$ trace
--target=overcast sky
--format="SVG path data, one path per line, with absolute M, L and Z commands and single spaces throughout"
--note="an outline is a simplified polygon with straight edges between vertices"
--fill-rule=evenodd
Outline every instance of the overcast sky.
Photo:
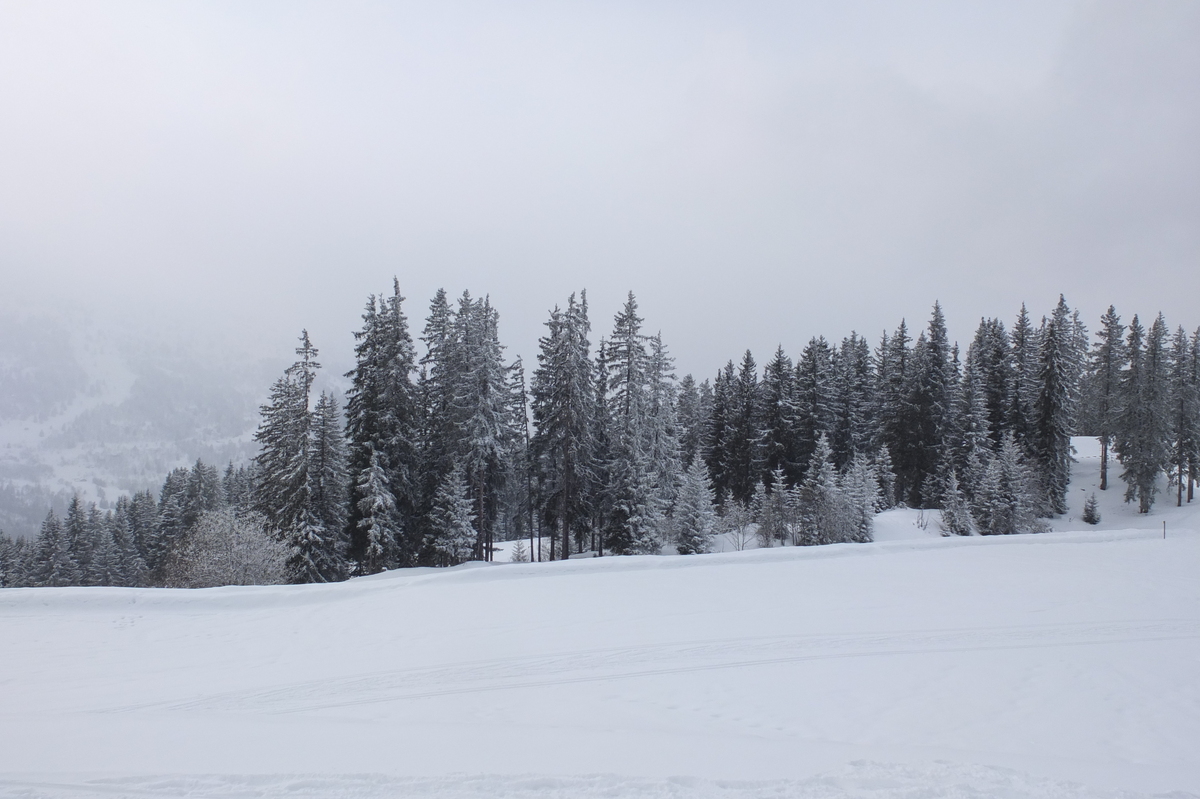
M 509 351 L 532 361 L 547 312 L 576 288 L 588 288 L 597 340 L 631 288 L 651 329 L 661 329 L 682 370 L 708 375 L 749 346 L 763 362 L 779 342 L 795 355 L 815 333 L 839 339 L 855 328 L 873 340 L 903 317 L 922 325 L 939 298 L 964 345 L 981 315 L 1012 317 L 1023 300 L 1039 316 L 1064 292 L 1091 325 L 1110 302 L 1127 317 L 1164 311 L 1172 324 L 1200 325 L 1200 2 L 966 2 L 588 3 L 9 2 L 0 3 L 0 265 L 5 313 L 89 305 L 124 319 L 172 320 L 190 335 L 199 323 L 247 333 L 246 352 L 282 350 L 306 326 L 332 362 L 346 363 L 364 299 L 399 278 L 417 329 L 435 288 L 492 295 Z

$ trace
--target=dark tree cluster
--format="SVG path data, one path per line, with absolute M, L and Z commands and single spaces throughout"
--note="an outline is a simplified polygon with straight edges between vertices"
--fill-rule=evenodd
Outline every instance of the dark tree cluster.
M 1108 452 L 1117 453 L 1128 500 L 1149 513 L 1162 474 L 1191 502 L 1200 458 L 1200 332 L 1170 334 L 1160 314 L 1147 332 L 1135 317 L 1127 329 L 1110 307 L 1090 349 L 1084 324 L 1063 299 L 1035 325 L 1023 306 L 1010 329 L 999 319 L 982 319 L 964 354 L 949 338 L 940 304 L 915 337 L 904 321 L 874 347 L 854 332 L 839 343 L 813 337 L 794 360 L 780 346 L 762 369 L 749 351 L 708 380 L 678 379 L 662 335 L 647 332 L 632 292 L 596 345 L 585 291 L 550 312 L 529 382 L 522 362 L 505 360 L 498 315 L 488 298 L 434 296 L 419 338 L 413 338 L 397 282 L 390 293 L 367 300 L 343 412 L 335 396 L 313 394 L 318 352 L 304 332 L 293 364 L 273 386 L 256 435 L 261 450 L 249 469 L 228 469 L 223 479 L 202 462 L 169 475 L 158 500 L 142 492 L 104 513 L 75 501 L 62 523 L 51 513 L 35 543 L 0 539 L 0 579 L 7 585 L 207 585 L 225 582 L 323 582 L 405 566 L 442 566 L 491 558 L 497 541 L 528 539 L 521 556 L 540 560 L 592 555 L 707 551 L 718 532 L 740 548 L 755 536 L 760 546 L 870 541 L 874 513 L 896 505 L 939 510 L 947 534 L 1006 534 L 1047 529 L 1042 519 L 1066 512 L 1074 434 L 1099 436 L 1102 449 L 1101 489 L 1107 489 Z
M 167 476 L 156 500 L 150 490 L 119 498 L 113 509 L 103 510 L 74 496 L 62 518 L 51 510 L 34 540 L 10 539 L 0 533 L 0 586 L 186 586 L 201 554 L 192 541 L 194 532 L 221 514 L 248 517 L 244 524 L 255 527 L 249 505 L 254 479 L 250 469 L 229 465 L 223 476 L 217 468 L 199 461 L 191 468 L 177 468 Z M 269 548 L 271 540 L 259 524 L 256 541 Z M 215 574 L 208 584 L 226 584 L 234 581 Z

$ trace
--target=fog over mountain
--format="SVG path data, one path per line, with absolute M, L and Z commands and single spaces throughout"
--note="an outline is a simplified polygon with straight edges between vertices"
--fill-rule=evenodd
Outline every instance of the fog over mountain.
M 0 228 L 0 527 L 20 535 L 73 489 L 100 500 L 160 482 L 167 468 L 199 458 L 218 463 L 250 456 L 258 402 L 287 363 L 301 327 L 310 330 L 333 388 L 349 363 L 364 299 L 398 279 L 417 329 L 435 289 L 492 296 L 508 353 L 532 361 L 550 308 L 587 287 L 598 339 L 629 289 L 637 294 L 649 330 L 662 330 L 682 373 L 710 376 L 727 359 L 857 330 L 872 340 L 903 317 L 920 324 L 937 298 L 947 310 L 951 337 L 964 342 L 981 316 L 1009 316 L 1023 301 L 1039 317 L 1064 293 L 1091 326 L 1108 305 L 1195 328 L 1200 280 L 1200 4 L 1180 2 L 485 4 L 13 3 L 0 8 Z

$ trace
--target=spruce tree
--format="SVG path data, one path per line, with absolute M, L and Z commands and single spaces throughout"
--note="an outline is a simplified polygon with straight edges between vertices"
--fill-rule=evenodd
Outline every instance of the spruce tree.
M 62 533 L 66 546 L 70 553 L 70 561 L 72 565 L 68 572 L 58 572 L 60 575 L 70 573 L 70 582 L 60 584 L 67 585 L 84 585 L 95 584 L 92 566 L 95 544 L 88 525 L 87 510 L 78 494 L 74 494 L 69 503 L 64 520 Z
M 891 337 L 885 336 L 877 353 L 876 394 L 874 412 L 879 425 L 878 436 L 879 447 L 887 451 L 890 462 L 889 472 L 896 477 L 890 493 L 894 495 L 894 502 L 902 503 L 910 501 L 911 455 L 917 445 L 907 400 L 907 391 L 913 366 L 913 353 L 906 323 L 903 319 Z
M 828 436 L 834 425 L 834 380 L 832 351 L 824 337 L 815 337 L 810 340 L 802 352 L 796 366 L 794 456 L 797 465 L 805 468 L 809 464 L 817 447 L 817 441 L 823 436 Z M 789 482 L 799 482 L 801 473 L 788 474 Z
M 832 413 L 830 439 L 835 463 L 840 468 L 844 468 L 857 456 L 870 454 L 875 429 L 870 420 L 872 397 L 872 368 L 870 348 L 866 340 L 852 332 L 832 355 Z
M 920 335 L 912 352 L 910 368 L 906 372 L 897 418 L 903 428 L 903 434 L 892 450 L 899 486 L 909 504 L 915 507 L 925 507 L 938 503 L 942 492 L 936 481 L 941 470 L 953 401 L 954 376 L 950 360 L 951 352 L 940 304 L 935 303 L 928 332 Z
M 1026 307 L 1023 303 L 1011 333 L 1011 344 L 1013 371 L 1013 379 L 1007 428 L 1013 432 L 1015 439 L 1020 446 L 1025 447 L 1033 422 L 1033 407 L 1036 390 L 1038 344 L 1036 331 L 1030 321 Z
M 348 471 L 346 445 L 343 433 L 343 417 L 336 398 L 322 391 L 313 409 L 311 454 L 310 463 L 312 513 L 331 540 L 331 550 L 341 555 L 345 545 L 344 534 L 347 520 L 348 484 Z
M 866 457 L 860 454 L 853 457 L 839 476 L 838 485 L 844 510 L 844 523 L 847 529 L 843 540 L 861 543 L 868 543 L 874 540 L 873 534 L 874 516 L 880 509 L 881 501 L 878 478 L 872 465 Z
M 346 572 L 341 545 L 343 516 L 335 505 L 340 507 L 345 470 L 341 464 L 339 418 L 336 406 L 325 394 L 318 400 L 319 411 L 310 408 L 311 389 L 320 364 L 315 360 L 318 353 L 304 330 L 296 354 L 300 357 L 272 387 L 270 402 L 261 408 L 262 421 L 255 437 L 261 448 L 255 460 L 258 478 L 254 493 L 256 509 L 261 513 L 270 532 L 287 547 L 286 580 L 292 583 L 330 582 L 345 578 Z M 216 472 L 212 469 L 212 481 L 216 486 Z M 213 494 L 219 497 L 219 484 Z
M 941 523 L 942 529 L 946 534 L 961 535 L 973 535 L 976 531 L 976 526 L 967 501 L 959 485 L 956 472 L 952 470 L 947 480 L 942 500 Z
M 734 427 L 732 423 L 733 403 L 734 365 L 730 360 L 723 369 L 718 372 L 713 383 L 711 409 L 705 425 L 703 457 L 708 468 L 717 504 L 723 508 L 730 494 L 730 463 L 731 439 L 734 434 Z
M 699 554 L 710 551 L 715 518 L 714 499 L 706 469 L 700 460 L 696 458 L 684 474 L 673 520 L 675 543 L 679 554 Z
M 489 560 L 494 536 L 494 526 L 500 514 L 499 500 L 502 496 L 509 469 L 508 459 L 517 433 L 515 423 L 511 416 L 511 400 L 508 368 L 504 363 L 498 335 L 498 315 L 487 299 L 471 303 L 463 298 L 457 315 L 462 371 L 453 400 L 454 418 L 461 421 L 461 463 L 470 482 L 472 499 L 480 536 L 476 548 L 477 556 Z
M 1015 380 L 1009 336 L 1002 321 L 998 319 L 983 319 L 980 323 L 967 355 L 965 371 L 976 383 L 986 413 L 988 434 L 991 439 L 990 449 L 995 449 L 1000 443 L 1003 432 L 1011 427 L 1011 412 L 1014 400 Z
M 791 483 L 797 480 L 801 465 L 796 464 L 796 385 L 795 372 L 791 360 L 779 345 L 773 359 L 765 366 L 760 390 L 761 402 L 760 432 L 757 447 L 762 465 L 761 480 L 773 487 L 774 473 L 779 471 L 785 481 Z
M 1086 413 L 1099 440 L 1101 447 L 1100 470 L 1100 490 L 1108 490 L 1108 457 L 1113 438 L 1120 423 L 1122 372 L 1128 361 L 1128 351 L 1124 340 L 1125 329 L 1114 307 L 1110 306 L 1101 319 L 1101 328 L 1096 332 L 1097 339 L 1089 360 L 1088 385 Z
M 398 282 L 394 282 L 393 295 L 384 299 L 369 297 L 363 317 L 363 329 L 356 332 L 356 366 L 347 376 L 353 381 L 347 394 L 346 433 L 351 493 L 347 517 L 348 555 L 358 563 L 361 571 L 369 561 L 372 569 L 415 564 L 422 544 L 416 520 L 422 501 L 422 487 L 418 472 L 421 463 L 419 443 L 420 402 L 412 377 L 415 367 L 415 351 L 402 305 Z M 392 505 L 384 522 L 375 509 L 383 492 L 363 493 L 368 487 L 384 486 Z M 396 540 L 386 545 L 369 538 L 369 531 L 392 534 Z M 380 561 L 380 551 L 394 558 L 394 562 Z
M 1140 513 L 1149 513 L 1158 490 L 1157 479 L 1170 464 L 1168 408 L 1168 357 L 1165 322 L 1161 313 L 1146 334 L 1135 315 L 1130 325 L 1127 346 L 1130 368 L 1123 373 L 1121 388 L 1121 412 L 1115 437 L 1115 449 L 1124 468 L 1121 477 L 1126 483 L 1125 502 L 1138 500 Z
M 438 565 L 452 566 L 474 558 L 479 558 L 474 506 L 470 494 L 471 490 L 463 468 L 459 467 L 451 471 L 443 480 L 435 496 L 429 519 L 430 540 L 429 544 L 433 551 Z
M 751 352 L 746 350 L 736 377 L 729 387 L 730 391 L 724 443 L 725 474 L 731 499 L 744 504 L 748 503 L 758 482 L 760 460 L 757 448 L 761 418 L 757 366 Z
M 844 507 L 838 485 L 837 473 L 832 461 L 832 452 L 825 435 L 820 435 L 806 472 L 800 495 L 800 528 L 799 543 L 803 545 L 816 545 L 841 542 L 848 539 Z
M 79 565 L 74 558 L 70 541 L 64 528 L 56 514 L 51 510 L 41 525 L 40 532 L 34 546 L 35 550 L 36 565 L 31 574 L 31 582 L 37 586 L 59 587 L 79 584 L 81 574 Z
M 395 499 L 391 492 L 388 470 L 381 454 L 368 442 L 368 466 L 360 474 L 353 494 L 356 503 L 352 517 L 357 526 L 355 539 L 360 541 L 359 570 L 362 574 L 373 574 L 396 566 L 398 558 L 397 552 L 400 530 Z
M 704 434 L 705 414 L 701 404 L 700 390 L 691 374 L 686 374 L 679 383 L 677 400 L 677 412 L 680 435 L 680 456 L 681 468 L 687 470 L 702 453 Z
M 661 544 L 662 524 L 666 514 L 656 483 L 656 469 L 653 432 L 651 424 L 651 360 L 646 348 L 647 338 L 641 332 L 642 317 L 638 316 L 635 296 L 630 293 L 622 311 L 616 315 L 607 353 L 612 427 L 610 482 L 607 500 L 609 511 L 605 543 L 614 554 L 648 554 L 657 552 Z M 659 365 L 660 372 L 670 365 Z
M 531 383 L 532 409 L 536 431 L 531 443 L 531 457 L 537 478 L 539 511 L 544 525 L 552 531 L 550 558 L 570 555 L 569 540 L 586 534 L 590 507 L 586 492 L 593 463 L 592 436 L 595 406 L 588 336 L 590 329 L 585 294 L 578 302 L 572 294 L 565 310 L 554 309 L 547 324 L 548 333 L 540 339 L 539 364 Z
M 1059 305 L 1051 319 L 1047 321 L 1039 337 L 1036 389 L 1026 443 L 1027 448 L 1038 464 L 1048 510 L 1056 515 L 1067 512 L 1066 495 L 1072 461 L 1070 436 L 1073 428 L 1075 389 L 1078 379 L 1069 317 L 1064 300 L 1060 297 Z
M 656 512 L 661 524 L 668 518 L 674 506 L 682 474 L 680 451 L 680 433 L 677 414 L 675 375 L 673 371 L 674 362 L 659 333 L 649 338 L 649 354 L 647 376 L 647 416 L 646 423 L 647 451 L 652 475 Z
M 19 587 L 24 581 L 21 566 L 19 549 L 17 543 L 0 530 L 0 588 Z
M 1191 492 L 1191 466 L 1200 456 L 1200 384 L 1193 359 L 1193 344 L 1183 328 L 1179 326 L 1172 340 L 1169 361 L 1168 389 L 1169 395 L 1169 429 L 1171 472 L 1177 495 L 1177 506 L 1182 506 L 1185 482 L 1189 484 L 1189 501 Z
M 1024 456 L 1013 431 L 1005 431 L 999 448 L 984 468 L 972 504 L 972 511 L 979 533 L 984 535 L 1009 534 L 1043 531 L 1045 527 L 1037 521 L 1039 506 L 1039 494 L 1036 479 L 1024 461 Z

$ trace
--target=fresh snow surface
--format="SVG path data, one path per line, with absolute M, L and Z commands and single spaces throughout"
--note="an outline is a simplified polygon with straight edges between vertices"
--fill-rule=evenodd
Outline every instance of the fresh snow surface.
M 0 797 L 654 797 L 866 797 L 1125 797 L 1200 795 L 1200 537 L 1194 508 L 1175 509 L 1165 495 L 1148 518 L 1121 504 L 1119 480 L 1100 500 L 1105 522 L 1093 529 L 1067 518 L 1051 522 L 1060 532 L 1000 538 L 944 538 L 914 510 L 881 516 L 879 543 L 732 552 L 705 556 L 616 558 L 398 571 L 337 585 L 206 589 L 8 589 L 0 592 Z M 1090 494 L 1095 461 L 1082 451 L 1071 496 Z

